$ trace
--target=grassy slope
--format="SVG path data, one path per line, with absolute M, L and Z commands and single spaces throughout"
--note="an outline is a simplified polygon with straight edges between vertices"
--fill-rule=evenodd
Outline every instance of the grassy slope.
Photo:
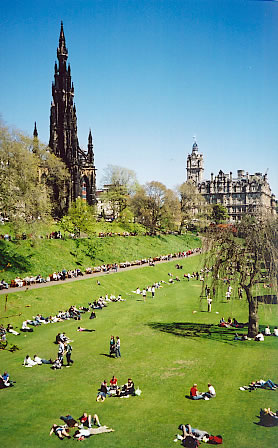
M 157 292 L 155 299 L 144 303 L 130 290 L 150 284 L 154 280 L 168 279 L 167 273 L 174 270 L 174 262 L 101 277 L 101 286 L 93 279 L 15 294 L 9 297 L 7 316 L 21 311 L 24 316 L 0 320 L 17 323 L 41 310 L 47 315 L 73 303 L 84 304 L 89 300 L 107 292 L 120 293 L 127 298 L 126 302 L 109 305 L 107 309 L 98 312 L 96 321 L 89 321 L 86 314 L 81 325 L 96 329 L 94 333 L 76 333 L 78 322 L 70 321 L 39 327 L 31 334 L 19 337 L 9 336 L 9 341 L 18 343 L 22 350 L 13 354 L 5 351 L 0 353 L 2 370 L 6 367 L 17 382 L 16 387 L 10 390 L 0 391 L 3 413 L 0 430 L 1 447 L 44 447 L 57 446 L 61 443 L 56 437 L 48 435 L 51 424 L 59 421 L 59 416 L 71 412 L 76 418 L 85 410 L 98 413 L 103 424 L 107 424 L 115 428 L 115 433 L 98 436 L 83 442 L 84 446 L 129 448 L 170 447 L 179 423 L 187 423 L 215 434 L 223 434 L 225 448 L 262 448 L 276 445 L 277 428 L 264 428 L 254 424 L 260 407 L 277 407 L 277 391 L 240 392 L 238 388 L 254 379 L 261 378 L 277 380 L 277 338 L 270 337 L 263 343 L 233 341 L 233 334 L 218 329 L 208 337 L 200 332 L 201 325 L 218 322 L 221 315 L 234 316 L 241 321 L 247 321 L 247 306 L 245 302 L 237 300 L 228 304 L 219 300 L 214 302 L 212 314 L 206 313 L 206 302 L 200 302 L 200 283 L 196 281 L 187 281 L 165 286 Z M 72 368 L 54 372 L 47 366 L 35 367 L 29 370 L 20 366 L 25 355 L 37 353 L 43 357 L 55 356 L 58 347 L 52 343 L 58 331 L 63 331 L 74 340 L 72 358 L 76 361 Z M 105 378 L 109 381 L 114 373 L 122 384 L 130 375 L 143 392 L 140 398 L 120 399 L 108 399 L 103 403 L 95 403 L 96 391 L 101 381 Z M 216 387 L 217 396 L 214 400 L 194 402 L 184 397 L 193 383 L 197 382 L 201 390 L 205 390 L 208 380 Z M 122 358 L 117 360 L 106 357 L 110 334 L 120 335 L 122 344 Z M 260 305 L 261 324 L 277 325 L 277 306 Z M 183 261 L 185 273 L 199 268 L 200 256 Z M 63 441 L 70 447 L 77 442 Z
M 200 240 L 189 233 L 188 235 L 169 235 L 153 237 L 144 236 L 130 237 L 115 237 L 70 240 L 39 240 L 35 241 L 29 240 L 14 242 L 10 242 L 0 241 L 0 265 L 1 277 L 8 281 L 12 280 L 17 275 L 23 277 L 29 274 L 46 276 L 58 270 L 79 268 L 84 269 L 90 266 L 96 266 L 100 264 L 139 259 L 197 247 L 200 245 Z

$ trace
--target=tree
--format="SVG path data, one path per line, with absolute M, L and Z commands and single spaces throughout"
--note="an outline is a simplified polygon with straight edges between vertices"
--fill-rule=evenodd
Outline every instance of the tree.
M 170 229 L 174 229 L 179 219 L 179 202 L 177 197 L 173 191 L 166 188 L 166 186 L 159 182 L 153 181 L 138 189 L 138 190 L 131 199 L 131 208 L 137 220 L 146 227 L 150 229 L 151 233 L 157 230 Z
M 95 223 L 96 225 L 95 216 L 95 212 L 94 207 L 86 205 L 88 204 L 79 197 L 75 202 L 70 205 L 68 212 L 65 216 L 63 216 L 60 222 L 60 225 L 63 230 L 68 232 L 79 236 L 81 232 L 88 234 L 92 234 L 95 230 Z
M 204 219 L 206 214 L 207 206 L 205 200 L 202 195 L 198 192 L 198 188 L 196 186 L 193 182 L 188 181 L 181 184 L 178 188 L 178 192 L 180 200 L 181 220 L 181 227 L 191 225 L 197 220 L 199 221 Z
M 211 217 L 212 221 L 218 224 L 227 220 L 228 216 L 228 212 L 226 207 L 220 204 L 213 204 L 212 209 Z
M 52 191 L 51 184 L 59 182 L 63 182 L 68 175 L 63 163 L 48 151 L 46 147 L 37 141 L 35 149 L 33 140 L 16 131 L 11 131 L 6 127 L 2 125 L 0 127 L 0 214 L 16 225 L 23 223 L 31 224 L 38 220 L 45 221 L 49 219 L 53 210 Z
M 102 201 L 107 204 L 107 209 L 111 212 L 113 219 L 116 219 L 123 211 L 127 206 L 129 198 L 132 194 L 134 194 L 138 185 L 135 172 L 132 170 L 118 166 L 112 165 L 108 165 L 105 170 L 105 174 L 103 180 L 104 185 L 106 188 L 102 195 Z
M 258 300 L 256 295 L 255 286 L 266 279 L 273 289 L 277 291 L 278 253 L 278 229 L 277 220 L 262 219 L 262 217 L 250 216 L 245 216 L 236 228 L 228 225 L 211 226 L 207 233 L 206 238 L 205 250 L 207 254 L 205 264 L 209 266 L 213 265 L 212 272 L 212 282 L 216 286 L 225 279 L 231 279 L 245 291 L 249 308 L 248 337 L 255 337 L 259 330 L 258 321 Z

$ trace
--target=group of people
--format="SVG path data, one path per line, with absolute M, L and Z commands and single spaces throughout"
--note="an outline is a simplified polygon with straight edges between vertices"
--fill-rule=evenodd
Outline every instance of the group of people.
M 190 424 L 181 424 L 178 428 L 183 434 L 177 434 L 175 441 L 176 443 L 179 439 L 183 446 L 190 448 L 195 448 L 199 447 L 201 441 L 204 442 L 214 444 L 222 444 L 223 440 L 221 435 L 214 436 L 210 434 L 206 431 L 197 429 L 196 428 L 192 428 Z
M 194 400 L 205 399 L 203 400 L 208 400 L 212 398 L 216 397 L 216 392 L 214 387 L 209 383 L 208 384 L 208 390 L 209 391 L 200 393 L 198 390 L 198 387 L 196 383 L 191 387 L 190 392 L 190 398 Z
M 254 381 L 253 381 L 247 386 L 241 386 L 239 389 L 243 391 L 247 390 L 250 391 L 258 389 L 264 389 L 275 390 L 278 388 L 278 384 L 269 379 L 266 381 L 262 379 Z
M 38 283 L 47 283 L 53 281 L 62 281 L 68 278 L 76 278 L 85 274 L 89 274 L 98 273 L 102 272 L 105 273 L 112 271 L 117 272 L 118 267 L 123 268 L 135 265 L 149 263 L 153 263 L 154 261 L 169 260 L 173 258 L 182 258 L 201 251 L 200 248 L 190 250 L 176 253 L 172 254 L 164 255 L 157 257 L 152 257 L 134 261 L 130 262 L 127 261 L 119 264 L 115 263 L 109 264 L 105 264 L 95 267 L 87 267 L 84 273 L 78 268 L 74 269 L 65 269 L 65 268 L 60 271 L 56 271 L 51 274 L 44 277 L 40 274 L 27 276 L 23 278 L 17 277 L 11 281 L 10 287 L 21 287 L 30 285 Z M 3 279 L 0 283 L 0 289 L 8 288 L 9 284 Z
M 104 426 L 101 425 L 97 414 L 94 414 L 93 417 L 89 413 L 84 412 L 76 421 L 71 415 L 61 416 L 60 418 L 63 422 L 63 424 L 53 424 L 50 431 L 49 435 L 55 434 L 60 440 L 73 437 L 81 441 L 93 435 L 110 432 L 114 431 L 114 430 L 104 425 Z M 74 431 L 73 436 L 69 435 L 72 428 Z
M 117 378 L 113 375 L 113 376 L 110 381 L 109 386 L 106 380 L 103 381 L 98 391 L 96 401 L 98 402 L 102 402 L 106 399 L 107 395 L 109 397 L 113 396 L 116 397 L 128 397 L 132 395 L 135 395 L 135 388 L 133 380 L 129 377 L 127 383 L 120 387 L 118 384 Z
M 115 338 L 112 334 L 111 336 L 109 346 L 109 353 L 110 357 L 114 356 L 114 354 L 116 358 L 121 357 L 121 353 L 120 348 L 121 344 L 119 336 L 116 336 L 116 340 Z
M 58 352 L 57 356 L 55 360 L 49 359 L 40 358 L 38 355 L 34 355 L 33 359 L 27 354 L 24 360 L 22 365 L 25 367 L 33 367 L 37 365 L 50 364 L 53 370 L 61 369 L 64 365 L 67 367 L 71 366 L 75 362 L 71 358 L 73 348 L 69 342 L 73 342 L 63 333 L 58 333 L 55 339 L 55 343 L 58 344 Z M 67 365 L 64 364 L 64 356 L 66 356 Z

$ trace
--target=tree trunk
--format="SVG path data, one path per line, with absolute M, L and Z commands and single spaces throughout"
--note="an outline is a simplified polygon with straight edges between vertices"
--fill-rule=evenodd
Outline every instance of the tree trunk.
M 249 290 L 248 289 L 248 293 L 246 290 L 249 307 L 249 314 L 248 333 L 248 337 L 253 338 L 259 333 L 258 312 L 258 303 L 256 298 L 252 297 L 252 296 Z

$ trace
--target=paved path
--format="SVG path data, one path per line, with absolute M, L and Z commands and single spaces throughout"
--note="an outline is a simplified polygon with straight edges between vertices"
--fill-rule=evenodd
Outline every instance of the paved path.
M 49 282 L 45 283 L 38 283 L 31 285 L 23 286 L 22 288 L 16 287 L 0 290 L 0 295 L 3 295 L 11 293 L 15 293 L 17 292 L 48 287 L 60 285 L 77 281 L 92 279 L 102 276 L 107 275 L 112 275 L 117 272 L 112 271 L 107 272 L 101 272 L 90 274 L 84 274 L 81 276 L 74 278 L 68 278 L 64 280 L 54 281 Z M 118 272 L 127 271 L 140 268 L 147 267 L 154 268 L 147 264 L 141 265 L 137 265 L 131 266 L 124 268 L 118 268 Z M 182 261 L 189 257 L 175 257 L 170 260 L 155 261 L 155 265 L 172 261 L 179 261 L 182 265 Z M 198 252 L 190 255 L 189 258 L 200 253 Z

